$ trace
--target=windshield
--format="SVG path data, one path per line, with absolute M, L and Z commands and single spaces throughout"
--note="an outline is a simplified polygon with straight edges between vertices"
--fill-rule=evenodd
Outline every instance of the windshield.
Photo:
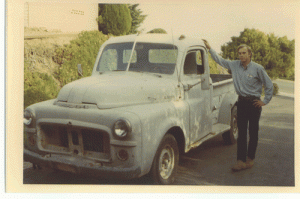
M 129 71 L 148 72 L 166 74 L 173 74 L 175 69 L 176 62 L 177 56 L 177 47 L 173 45 L 167 44 L 140 43 L 136 43 L 132 56 L 129 67 Z M 132 52 L 133 42 L 129 43 L 124 43 L 110 44 L 105 47 L 98 62 L 97 66 L 97 70 L 102 72 L 107 71 L 126 71 Z

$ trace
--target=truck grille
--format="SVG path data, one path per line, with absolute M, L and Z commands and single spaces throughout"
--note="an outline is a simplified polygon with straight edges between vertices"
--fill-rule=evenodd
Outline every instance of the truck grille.
M 70 153 L 82 156 L 89 158 L 102 160 L 105 159 L 109 159 L 109 137 L 107 133 L 103 131 L 99 130 L 84 128 L 80 128 L 78 127 L 74 128 L 63 125 L 45 124 L 41 124 L 40 127 L 40 145 L 44 151 L 52 152 L 65 153 Z
M 89 131 L 85 129 L 83 131 L 82 129 L 82 134 L 84 149 L 86 151 L 104 152 L 103 139 L 103 134 L 95 132 L 96 131 Z

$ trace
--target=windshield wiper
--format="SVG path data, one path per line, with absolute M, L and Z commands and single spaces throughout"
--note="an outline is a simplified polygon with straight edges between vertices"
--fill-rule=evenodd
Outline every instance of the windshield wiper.
M 139 35 L 139 33 L 137 33 L 137 35 L 133 44 L 133 45 L 130 57 L 128 63 L 126 70 L 127 71 L 129 71 L 129 67 L 133 56 L 133 54 L 137 40 L 137 38 Z

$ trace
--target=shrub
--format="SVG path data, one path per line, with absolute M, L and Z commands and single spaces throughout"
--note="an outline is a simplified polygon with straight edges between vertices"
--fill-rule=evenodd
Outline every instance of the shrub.
M 32 72 L 28 69 L 28 63 L 25 62 L 24 71 L 24 108 L 32 104 L 43 101 L 55 98 L 57 96 L 58 92 L 58 86 L 54 79 L 46 73 Z
M 279 88 L 279 86 L 275 83 L 273 83 L 273 96 L 278 94 Z
M 157 29 L 154 29 L 146 33 L 156 33 L 167 34 L 167 33 L 164 29 L 160 28 L 155 28 Z
M 108 38 L 108 36 L 103 34 L 97 30 L 95 31 L 84 31 L 80 33 L 78 37 L 70 42 L 70 44 L 62 46 L 56 46 L 55 51 L 52 56 L 52 60 L 60 66 L 54 71 L 54 77 L 46 73 L 38 72 L 30 69 L 30 60 L 25 59 L 24 68 L 24 106 L 25 108 L 30 105 L 39 102 L 55 98 L 58 93 L 60 88 L 66 84 L 79 78 L 77 72 L 77 64 L 81 64 L 83 69 L 84 76 L 90 76 L 93 68 L 96 57 L 100 47 Z M 38 53 L 35 48 L 32 52 Z
M 273 83 L 273 96 L 277 95 L 279 91 L 279 86 L 275 83 Z M 262 92 L 262 96 L 266 95 L 265 94 L 264 87 L 263 85 Z
M 55 77 L 60 83 L 61 87 L 68 83 L 80 78 L 77 73 L 77 64 L 81 64 L 83 71 L 83 76 L 89 76 L 91 75 L 95 60 L 100 47 L 108 38 L 108 36 L 103 34 L 104 33 L 97 31 L 84 31 L 79 34 L 78 38 L 71 41 L 69 45 L 65 45 L 64 47 L 56 49 L 56 54 L 53 60 L 60 65 L 55 73 Z

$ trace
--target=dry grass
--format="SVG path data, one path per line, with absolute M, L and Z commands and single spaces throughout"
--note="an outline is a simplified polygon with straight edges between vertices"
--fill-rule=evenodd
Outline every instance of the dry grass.
M 69 44 L 71 40 L 76 39 L 77 35 L 72 36 L 65 36 L 53 38 L 46 38 L 38 39 L 24 40 L 24 61 L 28 63 L 30 71 L 37 71 L 41 73 L 46 73 L 51 76 L 58 66 L 53 60 L 52 58 L 55 54 L 55 49 L 64 45 Z M 27 35 L 43 34 L 52 33 L 60 33 L 60 30 L 49 31 L 44 28 L 31 28 L 25 27 L 24 34 Z

